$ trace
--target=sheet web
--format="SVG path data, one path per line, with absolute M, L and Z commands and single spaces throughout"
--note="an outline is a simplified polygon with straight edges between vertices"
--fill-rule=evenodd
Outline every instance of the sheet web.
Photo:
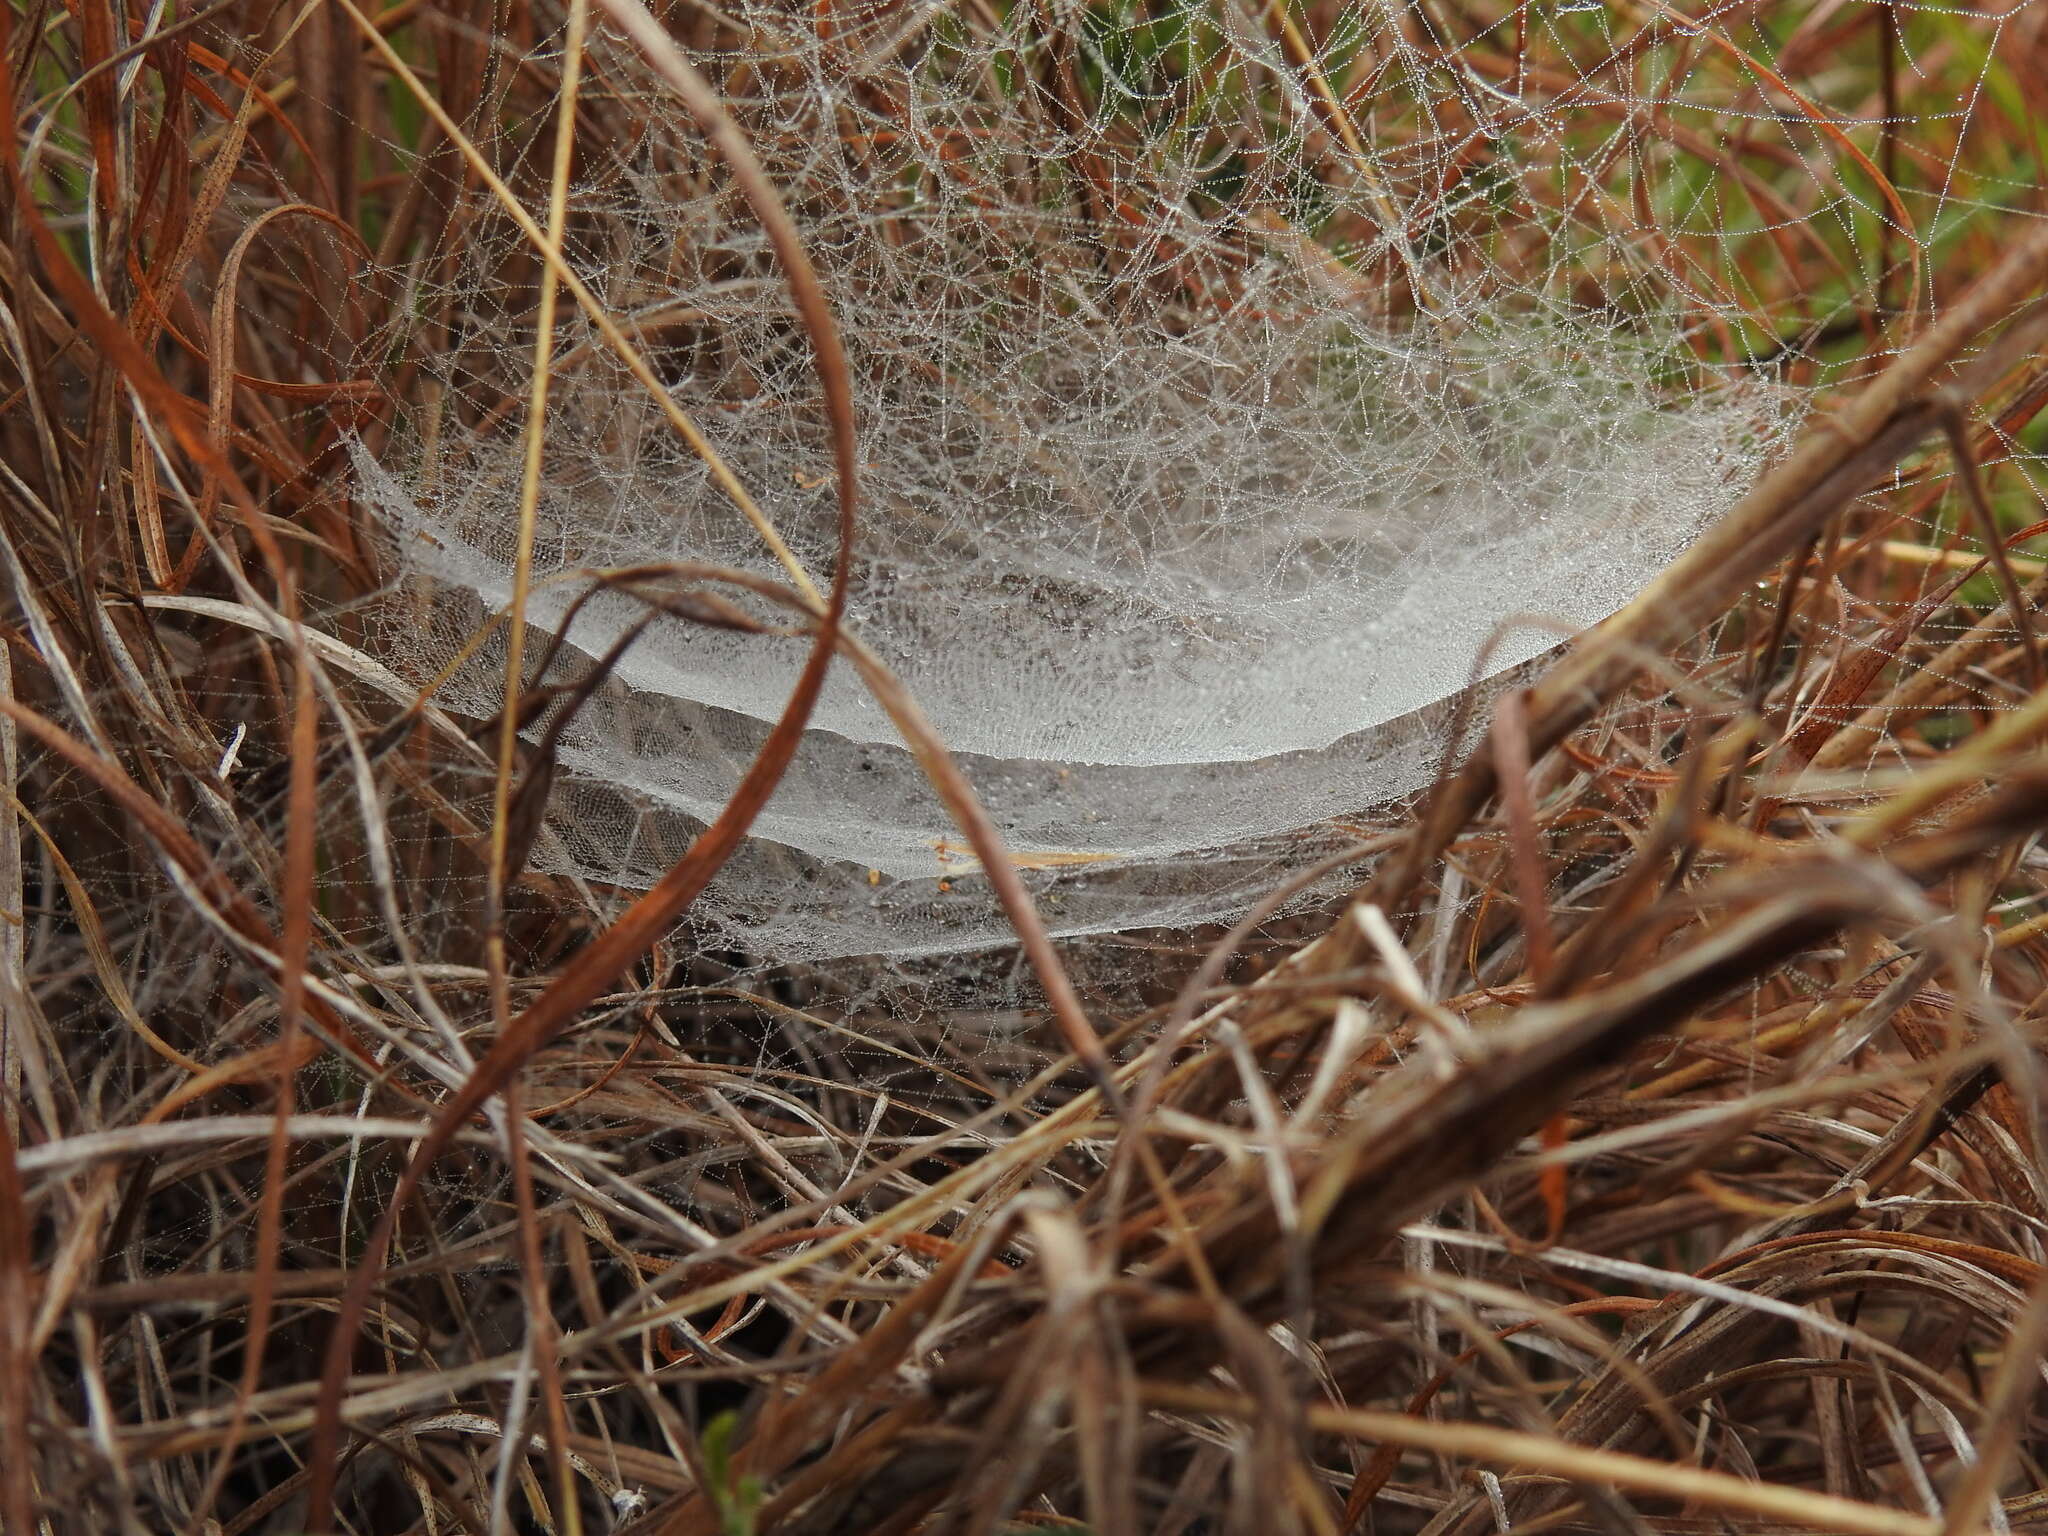
M 1891 141 L 1868 103 L 1830 103 L 1784 80 L 1822 40 L 1656 6 L 1539 5 L 1475 14 L 1444 5 L 1049 4 L 743 7 L 679 24 L 784 198 L 826 286 L 855 370 L 865 502 L 850 624 L 907 685 L 986 801 L 1060 934 L 1224 919 L 1352 835 L 1350 819 L 1427 782 L 1472 680 L 1504 673 L 1613 611 L 1749 485 L 1829 372 L 1922 296 L 1913 275 L 1948 211 L 1996 189 L 1947 187 L 1912 206 L 1864 171 Z M 831 567 L 835 514 L 826 423 L 810 354 L 763 236 L 718 159 L 619 40 L 594 38 L 581 108 L 609 131 L 583 136 L 567 256 L 821 585 Z M 438 701 L 482 718 L 501 700 L 503 649 L 474 636 L 508 600 L 537 263 L 511 218 L 475 191 L 459 251 L 401 274 L 450 336 L 395 438 L 355 457 L 359 491 L 382 514 L 400 584 L 372 648 L 418 682 L 456 665 Z M 1008 927 L 924 775 L 850 667 L 838 668 L 793 770 L 695 919 L 750 952 L 787 960 L 939 954 L 1001 942 Z M 561 728 L 561 779 L 539 866 L 625 887 L 648 882 L 729 795 L 795 679 L 802 643 L 663 621 Z M 584 318 L 565 308 L 552 375 L 533 623 L 557 631 L 595 569 L 697 560 L 787 580 L 761 539 Z M 577 608 L 557 683 L 606 650 L 643 611 L 614 593 Z M 538 209 L 549 123 L 509 117 L 482 140 Z M 1824 250 L 1835 286 L 1785 285 L 1771 270 L 1792 248 Z M 559 38 L 513 60 L 520 72 L 557 71 Z

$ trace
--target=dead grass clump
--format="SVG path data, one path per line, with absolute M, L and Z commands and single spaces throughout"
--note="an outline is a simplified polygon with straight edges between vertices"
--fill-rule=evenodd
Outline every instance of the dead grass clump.
M 2048 948 L 2036 416 L 2048 401 L 2048 238 L 2040 228 L 2038 11 L 2003 18 L 1787 1 L 1733 11 L 1424 4 L 1382 20 L 1377 43 L 1459 84 L 1434 118 L 1331 81 L 1350 10 L 1320 3 L 1230 12 L 1292 70 L 1316 154 L 1444 170 L 1443 203 L 1415 249 L 1469 252 L 1453 226 L 1530 196 L 1630 230 L 1660 282 L 1741 296 L 1698 311 L 1695 364 L 1825 389 L 1800 441 L 1635 603 L 1466 718 L 1419 802 L 1318 829 L 1331 856 L 1234 928 L 1055 944 L 965 775 L 842 616 L 860 532 L 859 396 L 799 230 L 725 109 L 782 67 L 777 29 L 841 24 L 817 14 L 494 5 L 117 7 L 0 12 L 0 92 L 12 130 L 0 201 L 0 1108 L 0 1529 L 11 1532 L 1302 1532 L 1960 1535 L 2048 1521 L 2040 1369 L 2048 1334 L 2039 1042 Z M 555 783 L 551 723 L 602 684 L 541 685 L 515 592 L 498 714 L 451 715 L 377 653 L 391 576 L 350 460 L 433 410 L 533 454 L 570 309 L 660 389 L 712 344 L 682 315 L 617 315 L 551 252 L 578 233 L 565 188 L 637 132 L 653 91 L 675 92 L 717 153 L 686 172 L 748 204 L 767 252 L 731 280 L 786 283 L 835 457 L 835 585 L 687 564 L 605 574 L 661 624 L 786 631 L 809 659 L 731 804 L 640 891 L 530 868 Z M 970 966 L 773 967 L 685 921 L 786 770 L 835 657 L 884 699 L 1010 918 L 1019 945 Z M 1153 38 L 1180 10 L 1150 5 L 880 15 L 903 48 L 925 27 L 1038 29 L 1040 75 L 989 75 L 1059 123 L 1100 107 L 1107 30 Z M 1189 205 L 1233 251 L 1280 239 L 1322 276 L 1426 323 L 1430 288 L 1373 232 L 1230 207 L 1223 180 Z M 1619 150 L 1510 177 L 1473 129 L 1485 88 L 1535 102 Z M 487 203 L 526 222 L 501 266 L 512 367 L 440 288 Z M 1646 107 L 1617 83 L 1682 63 L 1726 87 L 1714 126 Z M 1064 188 L 1108 262 L 1127 256 L 1114 179 L 1085 164 Z M 578 85 L 601 28 L 650 95 Z M 1507 222 L 1484 243 L 1491 272 L 1554 270 Z M 1597 309 L 1625 279 L 1584 269 L 1567 298 Z M 1243 127 L 1210 96 L 1219 166 Z M 1216 302 L 1163 265 L 1172 303 Z M 1349 899 L 1288 902 L 1344 873 Z

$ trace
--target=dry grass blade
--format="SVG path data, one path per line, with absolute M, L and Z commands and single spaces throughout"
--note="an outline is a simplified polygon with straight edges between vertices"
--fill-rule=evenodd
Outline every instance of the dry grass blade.
M 1314 1407 L 1308 1413 L 1317 1430 L 1546 1472 L 1594 1486 L 1605 1485 L 1681 1497 L 1714 1509 L 1761 1516 L 1805 1529 L 1850 1533 L 1854 1536 L 1933 1536 L 1939 1528 L 1926 1517 L 1875 1508 L 1865 1503 L 1754 1483 L 1726 1475 L 1560 1444 L 1554 1440 L 1487 1425 L 1430 1422 L 1399 1415 Z M 1205 1390 L 1147 1385 L 1140 1392 L 1156 1406 L 1241 1419 L 1259 1411 L 1251 1400 Z

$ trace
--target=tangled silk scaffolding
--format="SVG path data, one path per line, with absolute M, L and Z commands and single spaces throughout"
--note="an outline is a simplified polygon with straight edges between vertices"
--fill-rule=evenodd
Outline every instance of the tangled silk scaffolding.
M 1610 613 L 1747 486 L 1798 410 L 1796 320 L 1763 311 L 1738 263 L 1679 253 L 1657 230 L 1795 217 L 1762 191 L 1741 211 L 1684 163 L 1730 132 L 1811 143 L 1734 70 L 1700 70 L 1696 29 L 1649 12 L 1529 5 L 1526 48 L 1463 49 L 1431 6 L 1322 5 L 1304 26 L 1239 0 L 1018 4 L 744 9 L 745 55 L 698 49 L 790 210 L 829 293 L 855 371 L 865 508 L 849 624 L 904 681 L 989 805 L 1056 932 L 1073 934 L 1223 918 L 1346 838 L 1334 821 L 1418 788 L 1443 754 L 1456 696 Z M 620 117 L 607 157 L 577 165 L 566 254 L 812 574 L 830 569 L 835 523 L 829 440 L 812 359 L 763 236 L 715 155 L 616 39 L 594 38 L 583 108 Z M 794 959 L 936 953 L 999 942 L 1007 924 L 910 751 L 850 667 L 839 668 L 791 773 L 697 916 L 753 952 Z M 511 595 L 523 366 L 532 346 L 536 261 L 514 222 L 480 193 L 459 262 L 404 274 L 456 322 L 428 408 L 356 467 L 401 572 L 381 648 L 418 681 L 440 674 Z M 788 693 L 804 642 L 664 621 L 645 632 L 561 731 L 561 791 L 537 863 L 611 883 L 646 883 L 725 800 Z M 583 316 L 566 312 L 552 375 L 532 623 L 557 632 L 597 568 L 697 560 L 788 580 L 766 545 Z M 645 609 L 609 592 L 577 607 L 553 682 L 588 667 Z M 502 642 L 472 649 L 440 700 L 483 717 L 502 699 Z M 559 39 L 518 64 L 554 69 Z

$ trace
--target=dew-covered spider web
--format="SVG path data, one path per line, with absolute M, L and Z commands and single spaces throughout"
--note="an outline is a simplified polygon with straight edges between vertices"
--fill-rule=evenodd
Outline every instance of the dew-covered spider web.
M 1612 612 L 1756 479 L 1834 358 L 1905 332 L 1927 298 L 1914 277 L 1951 204 L 1937 166 L 1892 166 L 1882 103 L 1826 100 L 1807 88 L 1825 33 L 1626 0 L 1471 11 L 1447 0 L 1293 6 L 1234 0 L 821 4 L 679 11 L 673 23 L 777 186 L 826 288 L 854 370 L 864 503 L 849 625 L 903 680 L 990 808 L 1056 932 L 1076 934 L 1224 919 L 1351 836 L 1350 819 L 1428 782 L 1474 678 L 1500 676 Z M 566 256 L 821 586 L 837 536 L 829 431 L 811 351 L 763 232 L 720 159 L 625 41 L 599 31 L 587 54 Z M 502 640 L 472 641 L 511 595 L 525 390 L 540 267 L 518 225 L 472 182 L 458 252 L 405 267 L 410 306 L 446 332 L 394 436 L 354 455 L 360 492 L 383 516 L 399 581 L 377 649 L 448 708 L 486 718 L 502 701 Z M 788 959 L 929 954 L 999 942 L 1009 929 L 964 843 L 888 716 L 847 665 L 836 668 L 793 769 L 695 918 L 754 952 Z M 560 777 L 538 866 L 625 886 L 648 883 L 727 799 L 790 691 L 806 642 L 663 619 L 560 729 Z M 787 583 L 787 570 L 583 314 L 565 302 L 551 376 L 530 659 L 599 569 L 699 561 Z M 472 129 L 532 209 L 543 207 L 551 120 L 512 118 Z M 573 679 L 644 614 L 634 598 L 608 592 L 581 605 L 548 683 Z M 559 35 L 496 61 L 506 73 L 560 72 Z

